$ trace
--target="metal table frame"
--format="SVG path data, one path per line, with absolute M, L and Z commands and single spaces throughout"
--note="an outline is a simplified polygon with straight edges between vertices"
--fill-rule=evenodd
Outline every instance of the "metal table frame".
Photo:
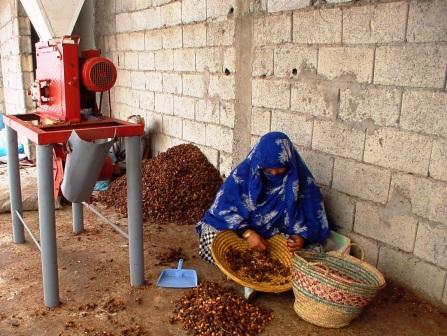
M 144 260 L 140 157 L 140 136 L 144 131 L 142 126 L 108 118 L 103 120 L 101 126 L 90 122 L 85 128 L 79 125 L 71 126 L 40 128 L 30 122 L 39 118 L 28 115 L 5 115 L 4 120 L 6 125 L 8 158 L 8 173 L 9 177 L 13 242 L 22 245 L 25 241 L 24 229 L 26 229 L 40 250 L 41 255 L 44 302 L 47 307 L 55 307 L 59 305 L 59 282 L 58 277 L 55 209 L 53 193 L 53 144 L 66 141 L 74 128 L 82 136 L 98 139 L 116 136 L 124 136 L 126 144 L 126 161 L 128 212 L 128 234 L 130 278 L 131 286 L 140 286 L 144 284 Z M 38 201 L 40 244 L 22 218 L 23 214 L 20 175 L 19 168 L 17 132 L 25 136 L 37 145 Z M 83 206 L 80 202 L 72 204 L 73 231 L 76 235 L 84 231 L 83 215 Z

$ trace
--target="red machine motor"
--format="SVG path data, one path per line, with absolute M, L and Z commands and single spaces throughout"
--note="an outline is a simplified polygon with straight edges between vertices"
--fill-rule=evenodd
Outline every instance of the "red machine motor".
M 116 82 L 117 74 L 116 68 L 111 61 L 106 58 L 102 57 L 99 50 L 92 50 L 84 51 L 80 59 L 78 55 L 79 37 L 75 36 L 66 36 L 61 39 L 36 43 L 36 59 L 37 63 L 36 78 L 31 90 L 33 99 L 37 104 L 37 113 L 46 119 L 58 122 L 76 123 L 81 121 L 81 110 L 92 109 L 92 114 L 97 116 L 101 114 L 102 96 L 104 91 L 109 91 Z M 101 93 L 99 109 L 96 103 L 96 91 Z

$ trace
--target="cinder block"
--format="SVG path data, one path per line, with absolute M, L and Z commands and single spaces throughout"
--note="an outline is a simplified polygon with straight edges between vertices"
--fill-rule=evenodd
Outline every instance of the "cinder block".
M 190 119 L 194 119 L 195 103 L 196 99 L 195 98 L 185 97 L 174 96 L 174 115 L 180 116 L 181 117 Z
M 122 13 L 115 16 L 116 31 L 118 32 L 118 33 L 130 31 L 132 27 L 132 22 L 128 13 Z
M 342 29 L 342 12 L 340 8 L 331 8 L 323 9 L 321 8 L 317 10 L 307 11 L 298 11 L 293 14 L 293 43 L 319 44 L 326 43 L 330 44 L 335 43 L 341 43 Z
M 204 83 L 203 76 L 201 75 L 190 75 L 184 74 L 183 77 L 183 94 L 187 96 L 200 97 L 198 98 L 203 97 L 204 93 Z
M 182 138 L 182 119 L 178 117 L 173 116 L 163 115 L 162 117 L 163 121 L 162 128 L 164 134 Z
M 333 168 L 334 164 L 334 159 L 327 155 L 314 151 L 301 147 L 300 146 L 299 152 L 315 179 L 319 185 L 325 185 L 329 186 L 331 184 Z
M 224 21 L 213 21 L 208 23 L 207 28 L 207 46 L 221 46 L 228 45 L 228 46 L 233 44 L 234 36 L 234 20 L 226 20 Z
M 158 136 L 154 137 L 152 145 L 153 147 L 153 152 L 157 155 L 162 152 L 164 152 L 168 150 L 171 146 L 170 139 L 171 138 L 167 136 L 162 134 L 158 134 L 156 135 Z
M 160 7 L 161 19 L 161 25 L 164 26 L 171 26 L 175 25 L 180 24 L 182 19 L 181 14 L 181 2 L 175 2 L 164 6 Z
M 138 71 L 132 71 L 131 74 L 131 85 L 132 89 L 143 90 L 145 89 L 145 76 L 144 72 Z
M 364 158 L 365 162 L 374 164 L 385 167 L 423 175 L 427 175 L 428 171 L 429 162 L 432 143 L 431 139 L 425 136 L 413 133 L 404 132 L 391 128 L 384 128 L 374 132 L 373 134 L 367 134 L 366 139 Z
M 205 24 L 195 24 L 191 25 L 183 26 L 183 46 L 186 47 L 201 47 L 206 46 L 206 28 Z
M 396 2 L 352 7 L 343 9 L 343 43 L 378 43 L 403 42 L 405 39 L 406 20 L 408 5 L 406 1 Z
M 176 26 L 178 27 L 173 27 L 162 30 L 162 39 L 163 47 L 164 49 L 177 48 L 181 48 L 182 46 L 182 30 L 181 26 Z
M 390 171 L 353 161 L 340 158 L 336 158 L 335 161 L 333 183 L 333 188 L 345 193 L 365 199 L 384 204 L 387 202 L 389 187 L 390 187 L 391 175 Z
M 116 86 L 129 87 L 131 86 L 131 72 L 126 70 L 123 70 L 119 69 L 117 73 L 117 81 Z
M 300 81 L 292 84 L 291 93 L 291 110 L 306 114 L 317 116 L 335 117 L 338 103 L 338 94 L 331 94 L 333 90 L 328 87 L 329 83 L 316 81 L 315 79 L 310 81 Z M 338 88 L 334 91 L 338 93 Z
M 236 0 L 207 0 L 207 18 L 216 18 L 222 16 L 227 16 L 230 14 L 234 14 L 236 7 Z
M 386 126 L 397 126 L 400 111 L 401 97 L 402 93 L 399 89 L 369 86 L 368 86 L 359 90 L 355 89 L 342 89 L 340 92 L 340 106 L 339 117 L 344 120 L 357 122 L 370 121 L 377 125 Z
M 146 72 L 145 75 L 145 85 L 146 89 L 152 91 L 161 92 L 163 91 L 162 84 L 162 73 L 156 72 Z
M 146 110 L 150 110 L 153 111 L 154 109 L 155 103 L 155 99 L 154 92 L 146 91 L 142 91 L 140 92 L 139 93 L 139 107 Z
M 151 26 L 156 23 L 152 21 L 151 22 L 147 22 L 146 20 L 149 15 L 152 19 L 156 14 L 158 16 L 157 19 L 158 23 L 161 23 L 159 16 L 160 12 L 159 13 L 159 9 L 157 10 L 152 9 L 149 9 L 145 10 L 135 11 L 131 13 L 129 13 L 129 24 L 131 24 L 131 30 L 134 31 L 143 31 L 141 30 L 155 28 Z
M 219 124 L 230 128 L 234 128 L 235 119 L 235 115 L 234 102 L 222 101 L 220 102 L 219 119 Z
M 135 3 L 135 9 L 139 10 L 140 9 L 145 9 L 151 6 L 152 2 L 151 0 L 136 0 Z
M 255 79 L 252 82 L 252 103 L 254 106 L 275 108 L 282 109 L 288 109 L 290 105 L 290 84 L 284 81 L 256 79 Z
M 219 159 L 219 170 L 221 174 L 221 175 L 228 176 L 230 173 L 232 169 L 232 155 L 228 153 L 222 152 L 220 152 Z
M 447 2 L 443 0 L 434 0 L 432 1 L 414 1 L 410 2 L 410 6 L 408 18 L 407 40 L 410 42 L 426 42 L 447 41 Z
M 365 133 L 359 130 L 350 128 L 343 124 L 331 121 L 315 120 L 314 125 L 312 148 L 323 152 L 357 160 L 361 160 L 363 151 L 363 146 L 365 137 Z
M 286 133 L 294 144 L 303 146 L 308 147 L 311 145 L 312 136 L 313 120 L 305 116 L 299 115 L 295 113 L 291 113 L 278 111 L 272 111 L 271 127 L 271 131 L 280 131 Z
M 193 49 L 176 49 L 178 50 L 174 50 L 174 70 L 177 71 L 195 71 L 195 50 Z
M 206 144 L 206 125 L 203 123 L 197 122 L 192 120 L 184 119 L 183 122 L 183 139 L 199 144 L 204 145 Z
M 161 14 L 160 7 L 155 7 L 153 8 L 149 8 L 145 10 L 136 12 L 133 12 L 137 14 L 137 15 L 141 15 L 142 27 L 143 25 L 142 29 L 153 29 L 162 27 L 161 22 Z
M 431 177 L 445 181 L 447 181 L 447 140 L 443 140 L 439 139 L 440 140 L 435 140 L 433 144 L 431 157 L 430 162 L 429 172 Z
M 196 71 L 203 72 L 201 71 L 207 70 L 212 73 L 215 72 L 222 72 L 222 68 L 223 64 L 222 62 L 223 54 L 222 56 L 223 51 L 221 49 L 213 48 L 208 48 L 204 49 L 200 49 L 196 50 Z
M 439 88 L 444 88 L 445 80 L 445 69 L 447 61 L 447 46 L 441 45 L 422 45 L 405 44 L 398 46 L 383 46 L 376 49 L 374 73 L 374 83 L 386 85 Z
M 217 99 L 210 100 L 209 98 L 205 100 L 197 100 L 195 107 L 195 120 L 202 122 L 209 122 L 219 124 L 219 100 Z
M 444 268 L 447 268 L 447 226 L 441 224 L 426 222 L 420 222 L 418 228 L 416 239 L 414 254 L 418 257 Z
M 159 50 L 155 51 L 155 69 L 158 70 L 166 71 L 173 70 L 173 50 Z
M 145 42 L 145 33 L 143 32 L 134 32 L 129 34 L 130 42 L 130 46 L 131 50 L 136 51 L 144 50 L 145 48 L 144 44 Z
M 254 23 L 254 41 L 255 45 L 261 46 L 275 44 L 279 44 L 291 41 L 291 15 L 279 15 L 277 16 L 266 16 L 256 19 Z
M 378 268 L 385 273 L 385 275 L 391 279 L 407 286 L 420 293 L 438 301 L 440 301 L 442 297 L 442 293 L 446 277 L 446 271 L 442 270 L 439 268 L 414 257 L 410 254 L 402 252 L 384 246 L 380 248 L 379 255 Z
M 216 149 L 224 151 L 230 153 L 232 152 L 233 134 L 233 130 L 222 126 L 211 124 L 206 124 L 206 145 Z
M 145 34 L 145 49 L 148 50 L 157 50 L 162 48 L 162 35 L 161 30 L 152 30 L 150 31 L 146 31 Z M 119 44 L 119 41 L 117 41 L 117 44 Z
M 268 12 L 272 12 L 285 11 L 299 9 L 307 7 L 311 5 L 311 0 L 269 0 L 267 6 L 267 8 Z
M 253 57 L 252 72 L 252 76 L 269 76 L 273 75 L 273 48 L 257 48 L 254 50 Z
M 349 196 L 330 188 L 324 188 L 322 189 L 324 196 L 325 204 L 325 208 L 329 222 L 341 229 L 345 232 L 352 232 L 354 220 L 355 202 L 353 198 Z
M 206 157 L 209 162 L 215 167 L 217 168 L 218 167 L 219 159 L 219 153 L 217 150 L 207 147 L 199 145 L 197 146 Z
M 155 57 L 153 52 L 140 52 L 139 54 L 138 52 L 138 57 L 139 69 L 142 70 L 154 70 L 155 68 Z
M 362 250 L 364 254 L 364 260 L 374 266 L 377 266 L 378 259 L 379 253 L 379 247 L 377 241 L 352 232 L 347 235 L 352 241 L 355 245 L 351 249 L 351 253 L 358 258 L 362 257 Z
M 138 53 L 134 52 L 126 52 L 125 55 L 125 68 L 131 70 L 138 70 Z
M 172 73 L 163 73 L 163 92 L 177 94 L 181 94 L 182 92 L 182 78 L 180 74 Z
M 155 111 L 160 113 L 172 115 L 173 113 L 173 95 L 169 94 L 167 94 L 155 93 Z
M 274 58 L 274 73 L 276 77 L 290 77 L 299 76 L 302 69 L 317 68 L 317 49 L 305 47 L 299 48 L 276 48 Z
M 234 99 L 235 89 L 235 85 L 234 76 L 220 76 L 212 75 L 210 77 L 209 88 L 208 93 L 210 97 L 218 97 L 222 99 L 227 100 Z
M 402 113 L 400 121 L 401 127 L 408 130 L 447 137 L 447 93 L 443 92 L 419 91 L 405 91 L 403 95 L 402 106 Z
M 396 209 L 379 207 L 370 203 L 359 201 L 356 204 L 354 231 L 366 236 L 380 241 L 409 252 L 413 251 L 417 227 L 417 219 L 411 214 L 404 213 Z
M 319 49 L 318 64 L 318 73 L 331 79 L 345 75 L 353 75 L 359 83 L 370 83 L 372 79 L 372 75 L 374 58 L 374 49 L 367 47 L 323 47 Z
M 182 3 L 182 22 L 184 23 L 188 23 L 196 21 L 202 21 L 206 20 L 206 0 L 183 0 Z
M 262 135 L 270 131 L 271 110 L 260 108 L 253 107 L 251 111 L 251 134 L 256 135 Z

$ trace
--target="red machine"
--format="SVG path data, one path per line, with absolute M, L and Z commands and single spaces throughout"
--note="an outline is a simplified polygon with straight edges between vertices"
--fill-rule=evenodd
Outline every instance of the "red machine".
M 116 82 L 117 72 L 112 62 L 100 55 L 100 50 L 91 50 L 83 52 L 80 59 L 78 55 L 79 36 L 66 36 L 59 41 L 52 40 L 36 43 L 36 58 L 37 62 L 36 79 L 31 89 L 33 101 L 37 103 L 37 111 L 43 118 L 55 121 L 75 123 L 82 120 L 81 111 L 87 111 L 89 115 L 100 116 L 103 92 L 110 90 Z M 100 105 L 99 109 L 96 103 L 96 92 L 101 92 Z

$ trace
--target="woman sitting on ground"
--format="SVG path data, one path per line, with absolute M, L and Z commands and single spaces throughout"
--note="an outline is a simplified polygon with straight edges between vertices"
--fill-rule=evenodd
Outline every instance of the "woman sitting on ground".
M 214 263 L 211 252 L 211 244 L 217 233 L 224 230 L 232 230 L 241 237 L 245 238 L 252 249 L 265 250 L 268 246 L 267 239 L 277 234 L 283 234 L 288 236 L 288 247 L 290 251 L 296 251 L 308 244 L 323 242 L 330 235 L 321 192 L 312 175 L 288 137 L 282 132 L 270 132 L 261 137 L 258 143 L 251 151 L 247 158 L 232 171 L 218 192 L 212 205 L 206 212 L 202 220 L 197 224 L 196 229 L 200 237 L 199 255 L 208 262 Z

